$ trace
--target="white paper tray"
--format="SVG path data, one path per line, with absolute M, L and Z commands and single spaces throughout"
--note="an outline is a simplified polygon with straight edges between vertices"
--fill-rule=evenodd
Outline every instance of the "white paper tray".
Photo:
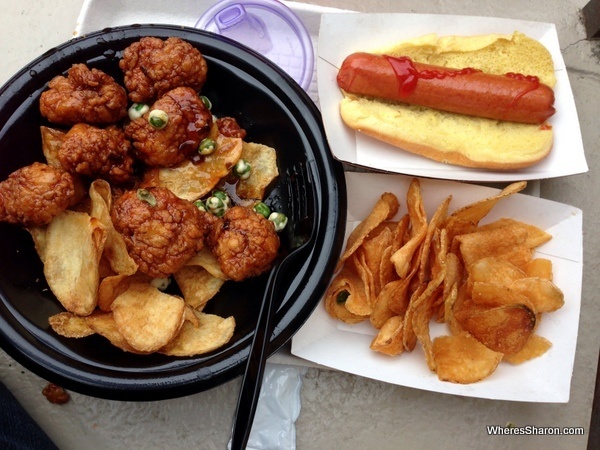
M 576 107 L 554 24 L 484 17 L 413 14 L 323 14 L 320 28 L 317 63 L 319 99 L 325 128 L 332 152 L 337 159 L 364 167 L 391 172 L 444 179 L 483 182 L 503 182 L 552 178 L 587 172 L 588 168 L 584 151 Z M 340 117 L 339 108 L 342 94 L 335 80 L 340 66 L 345 57 L 352 53 L 389 46 L 393 43 L 431 33 L 436 33 L 440 36 L 450 35 L 509 34 L 519 31 L 540 42 L 548 48 L 554 61 L 557 83 L 554 90 L 556 113 L 549 121 L 553 128 L 555 136 L 553 148 L 549 156 L 537 165 L 523 170 L 505 172 L 466 168 L 441 163 L 404 151 L 355 131 L 346 126 Z
M 422 349 L 418 343 L 414 351 L 395 357 L 389 357 L 370 350 L 369 346 L 377 331 L 367 321 L 356 325 L 347 325 L 330 317 L 321 303 L 305 324 L 292 339 L 292 354 L 317 364 L 389 383 L 450 394 L 493 399 L 535 402 L 568 402 L 578 331 L 581 294 L 583 257 L 582 242 L 582 211 L 574 207 L 522 194 L 516 194 L 500 201 L 482 223 L 502 217 L 508 217 L 534 224 L 550 233 L 553 239 L 537 249 L 537 255 L 553 261 L 554 282 L 565 294 L 565 305 L 557 311 L 543 315 L 536 333 L 550 340 L 554 346 L 540 357 L 517 366 L 502 363 L 491 377 L 477 383 L 464 385 L 442 382 L 428 369 Z M 412 177 L 390 174 L 354 173 L 346 173 L 348 199 L 347 235 L 366 217 L 381 194 L 386 191 L 397 194 L 401 205 L 399 215 L 406 213 L 406 192 Z M 480 199 L 486 198 L 497 193 L 496 189 L 450 181 L 421 179 L 421 184 L 427 217 L 431 217 L 437 206 L 449 195 L 453 195 L 450 211 Z M 445 325 L 432 323 L 432 336 L 449 333 Z

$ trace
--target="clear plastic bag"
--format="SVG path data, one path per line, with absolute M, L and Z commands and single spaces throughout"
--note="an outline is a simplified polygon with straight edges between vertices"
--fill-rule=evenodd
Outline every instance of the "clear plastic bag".
M 268 363 L 266 367 L 253 425 L 248 441 L 247 450 L 294 450 L 296 446 L 296 434 L 295 423 L 299 415 L 301 406 L 300 395 L 303 377 L 308 368 L 304 367 Z M 231 440 L 228 445 L 229 450 L 231 446 Z

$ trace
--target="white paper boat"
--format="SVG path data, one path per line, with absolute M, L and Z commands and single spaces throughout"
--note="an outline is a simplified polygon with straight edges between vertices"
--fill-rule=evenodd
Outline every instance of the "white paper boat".
M 584 151 L 576 108 L 566 68 L 562 57 L 554 24 L 483 17 L 411 14 L 337 14 L 322 14 L 318 45 L 317 75 L 320 107 L 327 135 L 333 155 L 340 160 L 368 168 L 419 176 L 446 179 L 485 182 L 500 182 L 551 178 L 587 172 L 588 168 Z M 440 36 L 448 35 L 509 34 L 519 31 L 541 42 L 551 52 L 556 70 L 555 102 L 556 114 L 549 119 L 555 133 L 553 149 L 548 157 L 533 167 L 515 171 L 493 171 L 482 169 L 472 169 L 440 163 L 399 149 L 350 129 L 343 122 L 338 111 L 342 95 L 336 81 L 338 70 L 345 57 L 356 51 L 366 51 L 387 46 L 399 41 L 435 32 Z
M 389 383 L 444 393 L 483 398 L 533 402 L 568 403 L 578 330 L 581 295 L 583 251 L 582 246 L 582 211 L 574 207 L 523 194 L 516 194 L 500 201 L 482 223 L 502 217 L 510 217 L 536 225 L 550 233 L 554 238 L 537 249 L 536 255 L 553 261 L 554 283 L 565 293 L 565 305 L 556 312 L 544 314 L 536 333 L 550 340 L 553 345 L 549 351 L 540 357 L 515 366 L 502 362 L 494 374 L 479 383 L 463 385 L 439 381 L 436 374 L 429 371 L 420 344 L 411 352 L 395 357 L 389 357 L 370 350 L 369 345 L 377 331 L 367 322 L 351 326 L 330 317 L 321 302 L 313 314 L 292 339 L 292 354 L 317 364 Z M 401 204 L 399 215 L 406 213 L 406 192 L 412 177 L 388 174 L 347 173 L 348 199 L 347 236 L 362 219 L 367 216 L 382 193 L 388 191 L 397 194 Z M 438 180 L 420 179 L 428 218 L 432 215 L 436 208 L 449 194 L 453 195 L 449 211 L 495 194 L 499 190 L 470 184 Z M 432 323 L 432 335 L 449 334 L 446 325 Z

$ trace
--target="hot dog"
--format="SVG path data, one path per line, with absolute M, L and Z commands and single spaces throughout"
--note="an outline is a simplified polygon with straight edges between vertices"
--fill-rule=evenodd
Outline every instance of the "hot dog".
M 499 170 L 521 169 L 538 163 L 550 153 L 553 143 L 553 130 L 548 118 L 555 114 L 553 86 L 557 83 L 551 54 L 541 43 L 518 32 L 511 35 L 447 36 L 425 35 L 381 49 L 356 49 L 362 51 L 345 57 L 337 75 L 337 82 L 343 96 L 340 105 L 340 115 L 344 123 L 350 128 L 401 149 L 436 161 L 460 166 Z
M 540 83 L 538 77 L 512 73 L 503 76 L 488 74 L 474 68 L 453 69 L 414 62 L 410 57 L 399 57 L 358 52 L 350 55 L 343 62 L 337 76 L 337 82 L 340 88 L 347 92 L 402 102 L 457 113 L 493 119 L 526 123 L 542 123 L 555 113 L 554 105 L 554 91 L 549 87 Z

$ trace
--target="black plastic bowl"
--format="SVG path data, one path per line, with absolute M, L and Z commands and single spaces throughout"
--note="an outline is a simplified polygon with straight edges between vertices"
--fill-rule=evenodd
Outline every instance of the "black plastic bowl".
M 308 213 L 309 228 L 315 229 L 316 238 L 286 274 L 279 297 L 280 303 L 270 347 L 271 355 L 291 338 L 318 304 L 331 278 L 342 248 L 346 213 L 346 192 L 342 166 L 331 157 L 319 112 L 310 98 L 288 75 L 262 56 L 229 39 L 196 29 L 165 25 L 135 25 L 108 29 L 77 38 L 47 52 L 16 74 L 0 89 L 0 181 L 20 167 L 43 159 L 39 126 L 48 125 L 40 115 L 38 105 L 40 95 L 54 76 L 65 72 L 76 62 L 101 69 L 122 82 L 118 61 L 127 46 L 145 36 L 167 37 L 178 36 L 200 49 L 208 63 L 208 79 L 201 92 L 212 100 L 215 114 L 234 116 L 248 132 L 246 140 L 273 146 L 277 150 L 280 175 L 267 200 L 291 215 L 293 207 Z M 143 356 L 123 352 L 98 335 L 77 339 L 61 338 L 48 326 L 48 316 L 63 310 L 45 282 L 42 266 L 27 230 L 0 223 L 0 344 L 9 355 L 36 374 L 68 389 L 96 397 L 124 400 L 154 400 L 177 397 L 203 391 L 230 380 L 243 372 L 266 280 L 266 275 L 239 283 L 229 282 L 204 311 L 224 316 L 234 315 L 237 324 L 235 334 L 227 346 L 209 354 L 187 358 L 168 357 L 160 354 Z M 283 236 L 283 251 L 293 245 Z

